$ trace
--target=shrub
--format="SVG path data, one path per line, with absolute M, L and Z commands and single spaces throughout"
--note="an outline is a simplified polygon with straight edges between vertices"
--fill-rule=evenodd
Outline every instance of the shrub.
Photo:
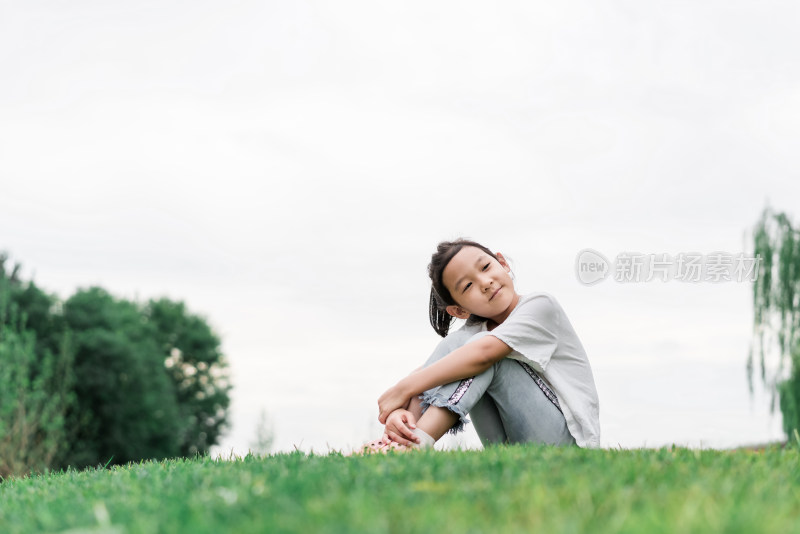
M 73 401 L 72 389 L 71 352 L 65 342 L 57 356 L 47 350 L 42 357 L 37 356 L 35 334 L 23 329 L 12 311 L 0 323 L 0 476 L 5 477 L 45 471 L 65 448 L 65 413 Z

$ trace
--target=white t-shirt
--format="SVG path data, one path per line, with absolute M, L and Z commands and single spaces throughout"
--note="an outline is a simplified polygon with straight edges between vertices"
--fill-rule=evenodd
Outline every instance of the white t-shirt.
M 485 322 L 473 325 L 466 325 L 459 329 L 457 337 L 465 344 L 487 335 L 493 335 L 511 347 L 513 351 L 506 357 L 525 362 L 538 372 L 556 394 L 566 419 L 568 429 L 580 447 L 596 448 L 600 446 L 599 401 L 589 361 L 581 343 L 564 311 L 553 296 L 540 292 L 521 296 L 518 304 L 505 321 L 489 332 Z

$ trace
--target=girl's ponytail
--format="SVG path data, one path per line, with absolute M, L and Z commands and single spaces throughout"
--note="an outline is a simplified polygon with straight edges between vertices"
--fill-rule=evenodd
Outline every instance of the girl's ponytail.
M 442 337 L 446 337 L 449 333 L 449 329 L 452 323 L 453 319 L 440 304 L 440 300 L 437 295 L 435 290 L 432 285 L 431 289 L 429 307 L 429 320 L 436 333 Z
M 470 246 L 478 248 L 497 260 L 497 256 L 486 247 L 476 242 L 460 238 L 454 241 L 445 241 L 438 244 L 437 251 L 433 254 L 428 268 L 428 272 L 432 285 L 429 303 L 429 320 L 436 333 L 443 337 L 447 336 L 453 320 L 452 316 L 447 313 L 446 309 L 447 305 L 456 305 L 455 301 L 443 283 L 442 278 L 443 271 L 452 258 L 465 246 Z M 484 318 L 473 315 L 468 319 L 467 324 L 471 324 L 487 320 Z

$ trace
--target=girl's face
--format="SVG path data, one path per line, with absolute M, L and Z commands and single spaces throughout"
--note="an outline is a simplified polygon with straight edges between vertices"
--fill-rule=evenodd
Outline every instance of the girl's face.
M 447 312 L 458 318 L 466 319 L 471 314 L 490 319 L 499 324 L 508 316 L 517 304 L 519 299 L 510 276 L 510 268 L 502 254 L 497 253 L 497 260 L 477 247 L 465 246 L 452 258 L 443 271 L 442 281 L 458 305 L 446 307 Z

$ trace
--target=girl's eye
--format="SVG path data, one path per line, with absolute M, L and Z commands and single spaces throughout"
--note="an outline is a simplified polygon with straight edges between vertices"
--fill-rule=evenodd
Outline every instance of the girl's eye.
M 462 293 L 466 291 L 472 284 L 471 282 L 467 284 L 466 284 L 463 291 L 462 292 Z
M 485 270 L 489 267 L 490 263 L 488 263 L 484 266 L 483 270 Z

